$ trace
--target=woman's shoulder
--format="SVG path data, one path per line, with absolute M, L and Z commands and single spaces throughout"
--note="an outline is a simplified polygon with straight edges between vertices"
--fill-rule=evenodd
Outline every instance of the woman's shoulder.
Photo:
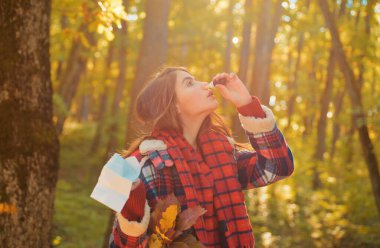
M 145 166 L 145 168 L 148 167 L 153 167 L 157 170 L 163 169 L 165 167 L 170 167 L 174 165 L 174 163 L 167 150 L 167 146 L 162 140 L 156 139 L 144 139 L 140 144 L 138 148 L 138 152 L 141 157 L 140 162 L 143 170 Z

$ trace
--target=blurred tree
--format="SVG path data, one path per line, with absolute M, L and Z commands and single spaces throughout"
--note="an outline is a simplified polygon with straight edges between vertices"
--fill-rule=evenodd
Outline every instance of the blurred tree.
M 238 75 L 241 80 L 245 83 L 247 82 L 248 78 L 247 79 L 248 67 L 250 50 L 251 32 L 253 20 L 252 0 L 247 0 L 245 1 L 244 10 L 242 38 L 240 54 L 239 67 Z
M 353 110 L 352 115 L 355 121 L 355 127 L 358 131 L 364 157 L 365 158 L 372 187 L 372 189 L 379 216 L 380 214 L 380 178 L 377 159 L 374 152 L 374 147 L 368 133 L 368 129 L 362 103 L 361 91 L 359 89 L 359 85 L 349 64 L 345 53 L 343 49 L 339 34 L 333 16 L 330 11 L 326 0 L 318 0 L 321 9 L 327 26 L 328 26 L 330 31 L 332 44 L 337 53 L 337 60 L 345 80 Z
M 108 143 L 107 141 L 106 151 L 104 155 L 104 159 L 105 163 L 110 157 L 110 154 L 118 147 L 117 140 L 119 129 L 119 125 L 118 118 L 120 111 L 119 107 L 122 100 L 122 94 L 126 84 L 127 57 L 128 33 L 128 25 L 127 21 L 123 20 L 121 22 L 121 27 L 117 30 L 115 40 L 117 55 L 118 72 L 118 76 L 116 80 L 116 85 L 113 99 L 111 108 L 110 115 L 112 119 L 111 123 L 108 123 L 107 131 Z M 109 220 L 105 232 L 103 242 L 103 247 L 105 248 L 109 246 L 109 237 L 112 231 L 112 228 L 115 216 L 113 211 L 110 212 Z M 123 0 L 123 5 L 127 12 L 130 5 L 130 0 Z
M 1 117 L 0 126 L 1 130 L 0 139 L 0 243 L 2 247 L 51 247 L 51 234 L 54 199 L 58 173 L 59 144 L 56 131 L 53 124 L 52 88 L 50 76 L 49 34 L 51 5 L 51 1 L 11 1 L 5 0 L 0 2 L 0 109 Z
M 252 80 L 249 85 L 250 91 L 260 98 L 264 104 L 268 105 L 270 92 L 269 80 L 272 52 L 275 44 L 274 40 L 282 15 L 282 11 L 281 0 L 277 0 L 273 3 L 267 0 L 261 0 L 260 3 L 257 26 L 255 36 L 254 62 L 252 75 Z
M 242 40 L 240 51 L 239 68 L 238 75 L 241 80 L 247 85 L 248 78 L 247 78 L 249 58 L 250 51 L 251 33 L 252 26 L 253 20 L 253 15 L 252 0 L 245 0 L 244 10 Z M 236 140 L 243 142 L 247 142 L 246 136 L 244 130 L 241 125 L 237 113 L 236 115 L 235 111 L 231 117 L 232 121 L 231 128 L 233 132 L 236 137 Z
M 149 79 L 165 61 L 167 56 L 168 40 L 168 23 L 170 0 L 146 0 L 146 17 L 144 22 L 143 37 L 139 51 L 135 74 L 135 77 L 129 97 L 129 103 L 127 117 L 127 123 L 125 143 L 126 144 L 130 143 L 133 139 L 137 138 L 135 131 L 138 124 L 133 113 L 134 113 L 135 101 L 138 94 Z
M 235 1 L 233 0 L 228 0 L 228 4 L 226 16 L 227 16 L 226 35 L 226 46 L 225 50 L 224 67 L 224 72 L 229 73 L 231 72 L 231 62 L 232 44 L 234 25 L 234 20 L 233 11 L 235 3 Z M 225 110 L 227 105 L 227 101 L 224 99 L 222 99 L 221 106 L 223 110 Z
M 304 44 L 304 30 L 300 30 L 298 34 L 297 49 L 297 55 L 293 75 L 290 76 L 289 83 L 289 89 L 290 95 L 288 103 L 288 120 L 286 129 L 290 129 L 292 122 L 292 118 L 294 111 L 295 107 L 296 97 L 299 95 L 298 90 L 298 81 L 300 69 L 302 52 Z M 306 6 L 306 13 L 307 15 L 310 5 L 310 0 L 307 0 L 305 4 Z
M 66 63 L 66 67 L 63 73 L 60 73 L 59 84 L 59 89 L 58 91 L 64 102 L 67 108 L 70 109 L 73 99 L 75 95 L 82 75 L 85 71 L 88 58 L 89 45 L 82 40 L 77 38 L 73 40 L 71 48 L 69 57 Z M 83 22 L 79 29 L 79 33 L 83 36 L 77 36 L 79 37 L 83 37 L 91 46 L 95 46 L 95 39 L 94 32 L 90 32 L 88 29 L 88 24 Z M 63 115 L 58 115 L 57 123 L 56 126 L 58 134 L 61 134 L 65 120 L 66 120 L 67 116 Z
M 105 84 L 105 88 L 100 97 L 100 102 L 99 106 L 96 121 L 97 119 L 97 125 L 93 141 L 92 142 L 91 147 L 89 150 L 89 154 L 93 154 L 93 153 L 97 152 L 102 136 L 102 132 L 104 129 L 106 125 L 106 120 L 107 114 L 106 116 L 107 108 L 107 101 L 109 98 L 108 96 L 109 92 L 107 84 Z M 104 82 L 110 77 L 110 73 L 111 65 L 113 60 L 115 47 L 115 42 L 113 39 L 108 45 L 108 49 L 107 56 L 105 60 L 105 62 L 102 80 Z

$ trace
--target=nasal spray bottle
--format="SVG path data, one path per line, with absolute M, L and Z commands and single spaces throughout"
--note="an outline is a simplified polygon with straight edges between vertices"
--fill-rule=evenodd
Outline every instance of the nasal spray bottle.
M 226 78 L 222 78 L 220 79 L 211 81 L 207 86 L 210 90 L 211 89 L 215 87 L 215 85 L 221 84 L 225 85 L 227 81 L 227 79 Z

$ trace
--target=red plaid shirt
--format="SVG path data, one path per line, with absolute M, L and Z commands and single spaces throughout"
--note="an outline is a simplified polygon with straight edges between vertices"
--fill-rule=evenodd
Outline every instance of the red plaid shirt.
M 144 183 L 147 193 L 147 197 L 149 204 L 153 210 L 158 198 L 163 197 L 173 192 L 180 201 L 182 210 L 190 206 L 200 204 L 208 210 L 204 216 L 188 231 L 196 235 L 206 246 L 213 247 L 227 246 L 232 247 L 253 247 L 254 242 L 251 227 L 247 221 L 247 217 L 242 190 L 265 186 L 291 175 L 294 168 L 292 154 L 282 134 L 275 125 L 273 130 L 255 135 L 247 131 L 248 138 L 255 151 L 240 150 L 227 144 L 225 137 L 215 134 L 205 134 L 199 138 L 202 154 L 196 153 L 187 142 L 179 136 L 175 139 L 175 143 L 180 143 L 180 150 L 175 151 L 168 140 L 167 134 L 159 137 L 169 143 L 168 149 L 163 151 L 152 151 L 147 154 L 148 158 L 144 164 L 140 178 Z M 138 237 L 132 237 L 124 234 L 119 227 L 117 219 L 115 219 L 113 233 L 110 240 L 110 247 L 146 247 L 149 235 L 149 231 Z M 255 116 L 261 118 L 266 117 L 258 99 L 252 95 L 253 101 L 245 106 L 238 108 L 239 113 L 245 116 Z M 142 157 L 138 150 L 134 154 L 140 161 Z M 169 136 L 177 136 L 175 132 L 171 132 Z M 186 163 L 181 162 L 185 156 Z

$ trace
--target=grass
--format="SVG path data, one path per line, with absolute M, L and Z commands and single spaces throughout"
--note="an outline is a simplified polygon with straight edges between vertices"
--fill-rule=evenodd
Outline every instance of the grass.
M 103 242 L 104 234 L 107 224 L 109 213 L 109 209 L 91 198 L 90 195 L 100 173 L 103 163 L 102 159 L 104 152 L 100 151 L 98 153 L 89 155 L 88 151 L 90 147 L 95 130 L 94 124 L 85 124 L 83 125 L 65 127 L 65 133 L 63 133 L 60 140 L 61 144 L 59 177 L 56 190 L 54 217 L 53 220 L 53 245 L 56 247 L 68 248 L 89 247 L 101 247 Z M 103 144 L 99 147 L 105 147 Z

